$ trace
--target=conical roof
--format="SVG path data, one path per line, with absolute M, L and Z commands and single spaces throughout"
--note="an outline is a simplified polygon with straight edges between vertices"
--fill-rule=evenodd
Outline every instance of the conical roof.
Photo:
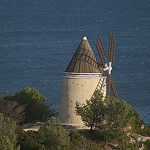
M 83 38 L 74 55 L 67 68 L 65 72 L 82 73 L 102 73 L 102 69 L 99 64 L 90 45 L 86 37 L 83 37 Z

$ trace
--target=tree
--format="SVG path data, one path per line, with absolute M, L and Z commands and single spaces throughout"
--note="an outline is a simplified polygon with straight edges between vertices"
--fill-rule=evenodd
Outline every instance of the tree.
M 30 123 L 34 122 L 33 123 L 37 121 L 46 121 L 53 113 L 52 109 L 51 111 L 50 108 L 51 104 L 46 104 L 46 98 L 43 96 L 37 91 L 34 88 L 32 89 L 28 87 L 29 88 L 26 88 L 18 93 L 15 94 L 15 96 L 13 96 L 13 99 L 17 101 L 20 105 L 25 105 L 26 107 L 25 111 L 26 117 L 25 121 L 26 123 Z
M 45 136 L 46 140 L 45 143 L 46 149 L 57 150 L 69 150 L 70 146 L 70 138 L 67 130 L 63 129 L 63 127 L 61 125 L 59 118 L 57 118 L 57 122 L 54 118 L 55 117 L 52 117 L 49 123 L 49 124 L 48 128 L 45 128 Z
M 15 131 L 16 127 L 16 123 L 9 118 L 8 117 L 4 117 L 1 113 L 0 116 L 0 149 L 5 150 L 18 150 L 20 149 L 19 146 L 16 145 L 17 141 L 16 140 L 16 136 Z
M 103 98 L 102 93 L 101 95 L 100 91 L 96 91 L 91 99 L 86 101 L 86 104 L 81 104 L 77 102 L 76 105 L 76 111 L 77 115 L 80 115 L 82 120 L 86 126 L 91 127 L 91 131 L 94 126 L 97 129 L 102 129 L 102 128 L 106 130 L 121 129 L 125 127 L 130 124 L 131 119 L 133 115 L 132 112 L 132 107 L 124 101 L 120 101 L 119 99 L 108 97 Z
M 28 131 L 26 132 L 19 128 L 17 130 L 17 141 L 20 146 L 21 150 L 46 150 L 44 143 L 45 139 L 45 135 L 43 129 L 41 129 L 38 131 L 37 132 L 33 131 Z
M 135 108 L 134 113 L 132 119 L 132 125 L 131 123 L 132 129 L 133 131 L 141 135 L 146 136 L 150 136 L 150 127 L 147 126 L 143 120 L 141 120 L 140 114 Z M 143 125 L 143 129 L 142 127 Z
M 133 114 L 132 113 L 132 109 L 131 105 L 128 104 L 124 101 L 120 101 L 119 99 L 107 97 L 108 101 L 107 99 L 108 102 L 106 106 L 105 113 L 105 121 L 104 128 L 108 130 L 118 129 L 122 129 L 126 127 L 130 124 Z
M 120 150 L 129 150 L 127 149 L 132 150 L 138 150 L 138 144 L 136 143 L 130 143 L 128 139 L 127 138 L 123 138 L 119 143 L 119 146 Z
M 2 100 L 0 102 L 0 113 L 1 113 L 6 117 L 8 117 L 18 123 L 19 123 L 23 122 L 25 118 L 25 114 L 24 109 L 25 111 L 25 106 L 19 106 L 19 105 L 16 101 L 12 101 L 6 100 L 8 101 Z
M 93 128 L 93 127 L 97 127 L 97 124 L 99 124 L 103 122 L 104 120 L 104 116 L 105 108 L 103 100 L 103 98 L 102 94 L 98 91 L 97 90 L 94 94 L 94 95 L 91 99 L 86 101 L 86 104 L 81 104 L 77 102 L 76 103 L 76 114 L 79 115 L 86 126 L 90 127 L 91 131 Z
M 70 143 L 71 149 L 77 149 L 78 145 L 79 146 L 81 139 L 82 141 L 82 136 L 80 135 L 78 131 L 70 130 L 69 135 L 70 139 Z
M 144 142 L 144 150 L 150 150 L 150 140 L 148 140 Z
M 20 150 L 20 146 L 15 146 L 15 144 L 10 142 L 10 140 L 8 136 L 0 136 L 0 149 L 3 150 Z

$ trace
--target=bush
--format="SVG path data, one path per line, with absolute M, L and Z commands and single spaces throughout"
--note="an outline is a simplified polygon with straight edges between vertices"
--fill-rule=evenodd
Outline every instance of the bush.
M 124 150 L 129 149 L 134 150 L 138 150 L 138 146 L 135 142 L 135 144 L 129 143 L 129 140 L 126 138 L 122 139 L 119 143 L 119 146 L 120 150 Z
M 150 150 L 150 140 L 146 140 L 148 141 L 144 142 L 144 150 Z
M 96 129 L 100 130 L 103 129 L 108 130 L 112 131 L 111 130 L 119 128 L 122 129 L 128 126 L 130 123 L 133 116 L 132 109 L 131 105 L 128 104 L 124 101 L 120 101 L 119 99 L 109 97 L 105 97 L 105 100 L 99 90 L 97 91 L 96 91 L 91 99 L 86 101 L 86 104 L 81 104 L 77 102 L 76 105 L 76 114 L 79 115 L 86 126 L 91 127 L 91 130 Z
M 133 131 L 141 135 L 146 136 L 150 136 L 150 128 L 146 126 L 144 129 L 138 128 Z
M 86 130 L 82 130 L 84 131 L 79 131 L 80 134 L 87 139 L 91 141 L 99 143 L 104 140 L 103 133 L 103 131 L 97 130 L 91 130 L 93 131 Z
M 70 146 L 70 139 L 68 131 L 62 128 L 59 118 L 58 117 L 57 121 L 52 117 L 49 123 L 49 124 L 48 128 L 45 128 L 44 135 L 45 133 L 45 137 L 46 139 L 44 143 L 45 143 L 45 145 L 46 149 L 57 150 L 69 150 Z
M 1 113 L 0 115 L 0 150 L 18 150 L 20 149 L 18 145 L 17 147 L 16 141 L 17 143 L 16 138 L 15 130 L 16 128 L 16 123 L 9 118 L 8 117 L 4 117 Z
M 88 130 L 86 131 L 82 130 L 84 131 L 78 131 L 80 132 L 76 131 L 70 131 L 69 137 L 70 135 L 71 148 L 69 149 L 74 150 L 98 150 L 100 149 L 99 145 L 93 142 L 94 141 L 96 137 L 94 137 L 95 133 L 92 137 L 91 139 L 90 137 L 94 131 L 92 131 L 92 132 Z
M 41 129 L 37 132 L 32 131 L 28 131 L 26 132 L 21 129 L 17 129 L 17 139 L 18 143 L 20 146 L 21 150 L 46 150 L 45 145 L 44 147 L 45 136 L 43 130 Z
M 69 135 L 70 139 L 70 143 L 71 149 L 77 149 L 78 146 L 82 138 L 78 131 L 70 131 Z
M 26 112 L 26 117 L 25 122 L 28 123 L 34 123 L 38 121 L 46 121 L 50 116 L 50 104 L 46 104 L 46 98 L 39 93 L 39 92 L 34 89 L 32 89 L 28 87 L 29 88 L 26 88 L 18 93 L 15 94 L 14 99 L 15 100 L 21 105 L 26 105 L 25 114 Z
M 137 133 L 144 136 L 150 136 L 150 127 L 146 126 L 145 122 L 142 120 L 141 120 L 139 112 L 135 109 L 134 112 L 134 114 L 132 118 L 132 122 L 131 127 L 132 125 L 132 130 Z M 144 125 L 144 129 L 141 129 L 141 126 Z
M 78 145 L 76 149 L 73 150 L 99 150 L 100 148 L 98 145 L 92 142 L 87 140 L 86 138 L 82 137 L 81 136 L 81 140 L 80 140 Z
M 6 100 L 8 101 L 2 100 L 0 102 L 0 113 L 1 113 L 6 117 L 8 117 L 17 123 L 21 123 L 24 122 L 25 118 L 25 114 L 24 109 L 25 111 L 25 106 L 20 106 L 16 101 Z
M 111 131 L 107 132 L 109 131 L 105 131 L 101 132 L 103 133 L 103 138 L 106 143 L 111 143 L 109 142 L 113 143 L 116 143 L 120 141 L 121 139 L 128 138 L 125 133 L 125 132 L 118 130 L 113 130 Z
M 47 121 L 53 114 L 54 116 L 54 110 L 52 110 L 50 102 L 48 105 L 46 102 L 46 98 L 42 95 L 36 90 L 33 88 L 27 87 L 29 88 L 26 88 L 17 93 L 13 96 L 11 96 L 8 92 L 5 94 L 7 95 L 0 98 L 1 102 L 4 101 L 13 101 L 17 102 L 17 106 L 19 104 L 20 107 L 16 106 L 19 108 L 20 111 L 20 108 L 24 108 L 25 106 L 25 110 L 24 111 L 26 116 L 25 119 L 24 123 L 34 123 L 38 121 Z M 18 118 L 22 118 L 24 117 L 20 117 Z

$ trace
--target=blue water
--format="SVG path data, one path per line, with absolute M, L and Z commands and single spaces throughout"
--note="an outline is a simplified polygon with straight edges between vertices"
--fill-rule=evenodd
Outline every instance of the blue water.
M 125 100 L 135 108 L 137 108 L 141 114 L 142 119 L 150 125 L 150 43 L 150 0 L 104 0 L 106 1 L 98 0 L 56 0 L 0 0 L 0 96 L 5 95 L 6 90 L 13 94 L 28 86 L 35 88 L 43 95 L 47 98 L 47 101 L 53 103 L 55 107 L 59 107 L 61 80 L 62 75 L 80 42 L 83 36 L 86 35 L 98 59 L 98 56 L 95 45 L 97 35 L 100 34 L 105 50 L 108 51 L 109 34 L 111 30 L 115 37 L 116 41 L 113 76 L 119 94 L 119 98 Z

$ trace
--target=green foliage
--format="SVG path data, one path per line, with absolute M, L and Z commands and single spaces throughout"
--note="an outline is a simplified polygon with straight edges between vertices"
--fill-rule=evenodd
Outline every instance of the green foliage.
M 69 132 L 64 129 L 63 128 L 61 125 L 59 118 L 58 117 L 57 121 L 52 117 L 49 123 L 49 124 L 48 128 L 45 128 L 45 135 L 46 139 L 45 141 L 45 145 L 47 149 L 56 150 L 69 150 L 70 146 L 70 138 L 68 134 L 68 133 Z
M 114 98 L 110 98 L 110 97 L 106 99 L 109 99 L 109 103 L 106 105 L 105 118 L 105 122 L 104 126 L 107 130 L 111 130 L 114 129 L 119 128 L 121 129 L 126 127 L 130 124 L 132 116 L 132 109 L 131 105 L 128 104 L 124 101 L 119 101 L 121 100 Z
M 144 142 L 144 150 L 150 150 L 150 140 L 146 140 L 148 141 Z
M 141 117 L 140 118 L 140 114 L 136 108 L 134 111 L 134 116 L 137 122 L 138 121 L 139 121 Z
M 109 131 L 101 131 L 103 136 L 103 138 L 106 143 L 111 142 L 111 143 L 115 143 L 121 140 L 122 139 L 123 139 L 127 138 L 125 132 L 120 130 L 119 130 L 115 129 L 117 130 L 112 130 L 108 132 Z
M 142 120 L 141 120 L 139 112 L 135 109 L 134 112 L 134 116 L 133 114 L 132 120 L 131 127 L 132 125 L 132 130 L 137 133 L 144 136 L 150 136 L 150 127 L 146 126 L 145 122 Z M 141 129 L 141 126 L 144 125 L 144 129 Z
M 0 149 L 5 150 L 10 149 L 8 150 L 13 150 L 14 147 L 12 143 L 10 143 L 10 140 L 8 136 L 1 136 L 0 139 Z
M 9 117 L 10 118 L 17 123 L 19 123 L 23 122 L 25 118 L 25 114 L 24 109 L 25 111 L 25 106 L 19 106 L 19 104 L 15 101 L 5 100 L 1 100 L 0 103 L 0 113 L 2 113 L 5 117 Z
M 81 136 L 78 131 L 70 131 L 69 135 L 70 139 L 71 150 L 72 149 L 77 149 L 78 146 L 80 142 L 82 137 Z
M 97 134 L 96 138 L 93 138 L 93 139 L 106 141 L 105 142 L 106 146 L 108 142 L 112 142 L 110 143 L 116 143 L 120 142 L 120 147 L 121 149 L 128 148 L 136 148 L 137 145 L 129 144 L 129 137 L 127 137 L 125 131 L 124 133 L 124 128 L 129 126 L 133 121 L 133 114 L 131 105 L 128 104 L 124 101 L 120 101 L 119 99 L 108 97 L 103 98 L 100 92 L 96 91 L 92 99 L 86 101 L 86 104 L 82 104 L 76 103 L 76 111 L 77 115 L 80 115 L 82 120 L 86 126 L 91 127 L 91 132 L 92 130 L 93 126 L 95 130 L 96 131 L 91 133 Z M 137 118 L 141 118 L 140 117 L 137 111 L 135 111 L 135 115 Z M 91 137 L 93 137 L 92 134 Z
M 70 144 L 71 142 L 70 146 L 71 145 L 70 149 L 73 150 L 99 150 L 99 146 L 91 140 L 94 139 L 95 142 L 95 134 L 93 135 L 94 130 L 93 132 L 92 132 L 88 130 L 80 130 L 82 131 L 77 132 L 79 131 L 70 131 L 69 135 L 70 137 Z M 92 139 L 91 137 L 92 135 Z
M 52 111 L 50 109 L 51 104 L 50 106 L 50 104 L 46 104 L 46 98 L 43 96 L 37 91 L 34 88 L 32 89 L 28 87 L 29 88 L 26 88 L 18 93 L 15 94 L 15 96 L 12 96 L 12 99 L 17 101 L 20 105 L 25 105 L 26 107 L 25 111 L 26 115 L 26 117 L 25 122 L 28 123 L 33 123 L 39 121 L 45 121 L 52 115 Z
M 133 130 L 137 128 L 140 128 L 142 124 L 141 120 L 140 119 L 140 114 L 137 110 L 136 108 L 134 111 L 134 113 L 132 118 L 131 125 Z M 145 123 L 144 124 L 145 126 Z
M 5 96 L 0 97 L 0 101 L 9 101 L 13 100 L 12 97 L 8 91 L 7 91 Z
M 82 137 L 81 138 L 77 147 L 75 147 L 77 148 L 73 150 L 99 150 L 99 146 L 96 144 L 92 142 L 87 140 L 86 138 Z
M 123 139 L 119 142 L 119 146 L 120 150 L 124 150 L 129 149 L 134 150 L 138 150 L 138 146 L 135 142 L 135 144 L 129 143 L 129 140 L 125 139 Z
M 123 128 L 130 124 L 132 116 L 132 107 L 124 101 L 120 101 L 119 99 L 107 97 L 104 99 L 102 95 L 99 91 L 96 91 L 93 96 L 92 99 L 86 101 L 86 104 L 81 104 L 77 102 L 76 105 L 76 111 L 77 115 L 80 115 L 82 120 L 86 126 L 91 127 L 91 131 L 94 126 L 96 129 L 100 129 L 104 128 L 106 130 L 110 130 L 118 128 Z
M 80 131 L 80 134 L 88 139 L 88 140 L 96 142 L 95 141 L 98 143 L 101 143 L 99 142 L 104 141 L 104 139 L 103 135 L 104 131 L 103 132 L 99 130 L 95 130 L 91 131 L 86 130 L 84 131 Z
M 10 142 L 10 138 L 7 136 L 0 136 L 0 149 L 3 150 L 20 150 L 20 146 L 16 146 L 16 144 Z
M 16 123 L 9 118 L 8 117 L 4 117 L 1 113 L 0 115 L 0 149 L 6 150 L 4 149 L 11 149 L 9 150 L 14 149 L 19 150 L 19 147 L 16 146 L 16 136 L 15 131 L 16 127 Z
M 135 128 L 134 131 L 135 132 L 141 135 L 146 136 L 150 136 L 150 127 L 149 127 L 145 125 L 144 129 L 141 129 L 141 127 Z
M 21 150 L 46 150 L 45 146 L 44 145 L 45 137 L 43 129 L 41 129 L 37 132 L 32 131 L 28 131 L 26 132 L 21 129 L 18 129 L 17 132 L 18 136 L 17 137 L 18 144 L 20 144 L 20 146 Z
M 98 145 L 88 140 L 86 140 L 86 138 L 80 135 L 81 134 L 77 131 L 70 131 L 63 129 L 58 118 L 57 121 L 52 117 L 49 123 L 49 126 L 41 128 L 40 130 L 36 132 L 32 131 L 28 131 L 26 132 L 19 128 L 17 130 L 17 139 L 18 143 L 20 146 L 21 150 L 82 150 L 97 150 L 99 149 Z
M 76 114 L 81 116 L 82 121 L 83 121 L 86 126 L 91 127 L 91 131 L 92 130 L 94 126 L 95 127 L 97 126 L 97 122 L 99 124 L 103 122 L 104 120 L 104 115 L 105 109 L 103 101 L 103 97 L 102 94 L 99 93 L 99 91 L 97 91 L 93 94 L 95 95 L 90 99 L 92 100 L 88 100 L 87 99 L 86 104 L 82 104 L 82 106 L 80 103 L 76 102 Z

